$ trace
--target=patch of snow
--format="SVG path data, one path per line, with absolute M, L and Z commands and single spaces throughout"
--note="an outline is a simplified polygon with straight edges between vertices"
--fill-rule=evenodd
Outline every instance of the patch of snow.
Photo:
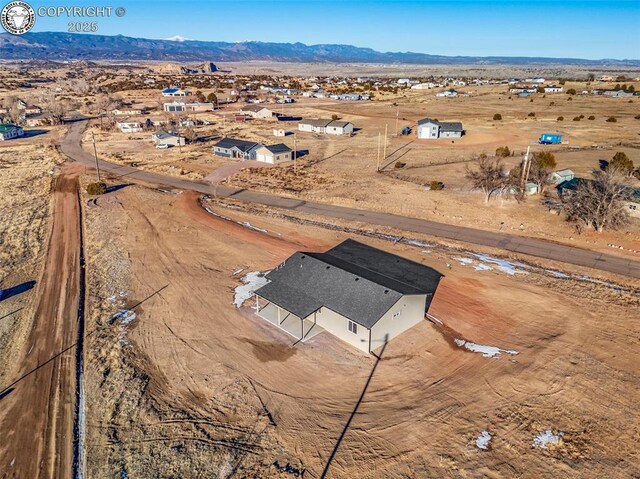
M 255 290 L 267 284 L 268 280 L 265 278 L 266 273 L 260 272 L 251 272 L 241 278 L 243 284 L 235 288 L 234 305 L 239 309 L 245 301 L 250 298 Z
M 107 300 L 113 304 L 115 304 L 117 300 L 116 297 L 116 295 L 113 295 L 107 298 Z
M 121 310 L 113 315 L 110 320 L 110 323 L 114 323 L 115 321 L 120 320 L 123 325 L 129 324 L 131 322 L 136 319 L 136 313 L 131 310 Z
M 192 39 L 179 35 L 175 35 L 170 37 L 164 38 L 164 40 L 179 42 L 182 42 L 187 41 Z
M 411 245 L 421 247 L 433 247 L 433 245 L 421 241 L 415 240 L 406 240 L 405 243 Z
M 551 270 L 545 270 L 545 272 L 546 272 L 557 278 L 566 279 L 570 278 L 570 275 L 567 274 L 559 271 Z
M 244 272 L 244 268 L 241 268 L 237 270 L 232 273 L 233 277 L 234 276 L 242 272 L 243 270 Z
M 583 275 L 578 275 L 577 279 L 595 284 L 601 285 L 614 290 L 618 292 L 622 292 L 626 290 L 612 283 L 599 280 Z
M 490 256 L 485 254 L 477 253 L 470 253 L 482 262 L 496 265 L 499 269 L 507 274 L 511 275 L 515 275 L 517 273 L 526 273 L 525 269 L 529 269 L 529 266 L 523 263 L 510 261 Z
M 492 438 L 492 435 L 487 431 L 482 431 L 480 435 L 476 440 L 476 445 L 478 448 L 483 450 L 487 450 L 490 442 Z
M 239 224 L 249 229 L 266 233 L 269 232 L 265 229 L 264 229 L 254 226 L 248 222 L 236 222 Z
M 426 254 L 430 254 L 433 252 L 430 250 L 422 250 L 422 253 Z
M 487 271 L 492 270 L 494 269 L 490 266 L 484 263 L 478 263 L 474 268 L 475 271 Z
M 558 434 L 553 434 L 552 430 L 546 430 L 539 434 L 534 437 L 533 444 L 534 447 L 546 449 L 548 444 L 558 444 L 561 440 L 563 433 L 558 431 Z
M 459 261 L 461 265 L 465 266 L 473 263 L 473 259 L 465 257 L 458 257 L 453 259 Z
M 121 291 L 118 293 L 121 298 L 125 298 L 127 297 L 127 293 L 125 291 Z
M 507 350 L 503 349 L 493 346 L 482 345 L 467 341 L 463 339 L 454 338 L 454 342 L 460 347 L 463 347 L 468 350 L 472 352 L 482 353 L 483 357 L 492 358 L 497 358 L 503 353 L 513 355 L 517 355 L 519 351 L 513 350 Z

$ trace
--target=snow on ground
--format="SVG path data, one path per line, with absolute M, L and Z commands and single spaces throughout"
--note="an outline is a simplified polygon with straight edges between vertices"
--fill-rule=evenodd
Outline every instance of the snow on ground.
M 482 431 L 480 435 L 476 440 L 476 445 L 478 448 L 483 450 L 487 450 L 490 442 L 492 438 L 492 435 L 487 431 Z
M 560 443 L 563 435 L 562 431 L 557 434 L 553 434 L 552 430 L 546 430 L 539 434 L 534 437 L 533 443 L 534 447 L 538 447 L 541 448 L 546 449 L 548 444 L 556 444 Z
M 110 320 L 110 323 L 113 323 L 119 320 L 123 325 L 129 324 L 131 322 L 136 319 L 136 313 L 131 310 L 121 310 L 113 315 Z
M 241 307 L 244 302 L 251 297 L 255 290 L 267 284 L 268 280 L 265 278 L 266 273 L 260 272 L 251 272 L 241 278 L 243 284 L 235 288 L 234 304 L 237 308 Z
M 434 246 L 431 244 L 416 240 L 405 240 L 404 242 L 409 245 L 421 247 L 425 247 L 429 248 Z
M 473 263 L 473 260 L 470 258 L 462 257 L 453 258 L 458 261 L 459 261 L 461 265 L 465 266 Z
M 237 223 L 249 229 L 266 233 L 268 232 L 268 230 L 257 227 L 253 225 L 248 222 L 242 222 L 238 221 Z
M 513 355 L 517 355 L 519 351 L 513 350 L 507 350 L 503 349 L 493 346 L 482 345 L 471 342 L 461 339 L 456 338 L 454 341 L 459 347 L 463 347 L 471 352 L 475 352 L 482 353 L 483 357 L 492 358 L 497 358 L 503 353 Z
M 235 276 L 245 270 L 243 269 L 245 268 L 239 268 L 239 269 L 233 272 L 232 275 Z
M 545 270 L 545 272 L 546 272 L 557 278 L 566 279 L 570 278 L 571 276 L 565 273 L 559 271 L 551 270 Z
M 529 269 L 529 266 L 523 263 L 517 262 L 513 262 L 488 255 L 479 253 L 472 253 L 472 255 L 482 262 L 496 265 L 500 270 L 510 275 L 514 275 L 517 273 L 526 273 L 525 269 Z

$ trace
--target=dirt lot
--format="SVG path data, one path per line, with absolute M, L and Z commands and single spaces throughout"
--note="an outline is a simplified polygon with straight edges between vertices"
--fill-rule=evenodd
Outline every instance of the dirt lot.
M 340 232 L 217 207 L 213 208 L 234 221 L 214 217 L 199 207 L 196 195 L 163 193 L 138 187 L 128 187 L 100 198 L 86 213 L 91 297 L 89 330 L 96 330 L 87 340 L 87 477 L 109 477 L 126 474 L 130 477 L 183 477 L 197 471 L 203 477 L 292 477 L 296 470 L 308 477 L 320 476 L 375 364 L 375 358 L 360 353 L 325 333 L 294 347 L 292 339 L 255 316 L 249 305 L 235 309 L 234 290 L 247 272 L 269 270 L 295 250 L 322 250 L 347 237 Z M 418 247 L 368 238 L 358 239 L 443 270 L 446 276 L 430 311 L 447 325 L 444 329 L 426 321 L 389 344 L 330 466 L 328 477 L 576 477 L 629 477 L 640 473 L 638 415 L 638 373 L 634 365 L 640 359 L 638 291 L 529 271 L 506 274 L 496 267 L 489 271 L 460 260 L 462 253 L 434 247 Z M 492 360 L 454 345 L 454 337 L 519 352 Z M 548 430 L 559 435 L 560 442 L 545 449 L 533 447 L 535 436 Z M 486 451 L 476 448 L 476 438 L 485 430 L 493 436 Z M 266 233 L 236 223 L 248 222 Z

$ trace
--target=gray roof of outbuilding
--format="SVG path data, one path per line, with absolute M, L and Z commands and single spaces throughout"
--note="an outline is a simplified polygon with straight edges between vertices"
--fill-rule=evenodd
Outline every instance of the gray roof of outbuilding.
M 275 154 L 278 153 L 286 152 L 290 152 L 293 150 L 286 145 L 287 144 L 279 143 L 279 144 L 269 145 L 265 145 L 264 147 L 268 149 L 270 152 Z
M 256 294 L 274 303 L 301 318 L 305 318 L 322 307 L 330 309 L 369 329 L 404 295 L 420 295 L 434 292 L 442 275 L 434 269 L 348 239 L 325 253 L 311 253 L 297 252 L 266 276 L 271 282 L 256 290 Z

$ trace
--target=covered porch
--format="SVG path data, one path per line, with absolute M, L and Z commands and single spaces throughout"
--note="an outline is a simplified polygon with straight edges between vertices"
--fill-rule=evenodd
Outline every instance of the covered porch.
M 315 336 L 325 330 L 316 324 L 314 313 L 303 319 L 270 301 L 255 294 L 255 304 L 252 308 L 256 310 L 256 315 L 282 330 L 296 339 L 303 342 Z

